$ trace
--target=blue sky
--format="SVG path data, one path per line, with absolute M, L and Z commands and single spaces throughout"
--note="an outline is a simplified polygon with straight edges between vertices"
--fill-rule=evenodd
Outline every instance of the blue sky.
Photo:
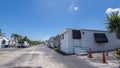
M 0 0 L 0 28 L 5 32 L 8 37 L 12 34 L 10 33 L 16 33 L 24 35 L 22 36 L 27 36 L 31 39 L 36 40 L 42 40 L 51 36 L 53 36 L 55 35 L 65 28 L 76 28 L 89 29 L 102 30 L 106 30 L 106 24 L 105 26 L 106 20 L 106 15 L 105 13 L 108 8 L 120 8 L 120 0 Z

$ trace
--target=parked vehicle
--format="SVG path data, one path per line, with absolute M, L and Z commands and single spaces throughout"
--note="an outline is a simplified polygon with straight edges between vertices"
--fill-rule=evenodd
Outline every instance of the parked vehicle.
M 22 41 L 24 42 L 19 42 L 17 46 L 19 48 L 24 48 L 29 47 L 29 43 L 26 41 Z

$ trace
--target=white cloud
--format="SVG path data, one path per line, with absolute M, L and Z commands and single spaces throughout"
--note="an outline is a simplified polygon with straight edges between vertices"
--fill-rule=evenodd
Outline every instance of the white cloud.
M 108 14 L 109 14 L 113 12 L 117 12 L 117 10 L 120 14 L 120 8 L 114 8 L 116 9 L 110 8 L 108 8 L 105 13 Z
M 72 4 L 72 5 L 69 6 L 69 11 L 75 11 L 79 10 L 79 7 Z
M 76 11 L 80 8 L 75 6 L 74 9 L 74 11 Z

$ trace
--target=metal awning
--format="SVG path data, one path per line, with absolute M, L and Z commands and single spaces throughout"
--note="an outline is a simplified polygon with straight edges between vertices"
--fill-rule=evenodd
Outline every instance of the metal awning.
M 108 41 L 108 40 L 105 34 L 103 33 L 94 33 L 94 37 L 96 42 L 99 43 L 107 43 Z

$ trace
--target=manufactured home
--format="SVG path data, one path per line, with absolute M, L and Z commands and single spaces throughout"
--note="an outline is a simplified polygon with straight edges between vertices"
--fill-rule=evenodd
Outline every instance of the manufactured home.
M 59 48 L 60 50 L 60 37 L 61 36 L 57 35 L 55 37 L 55 48 Z
M 15 46 L 15 42 L 14 39 L 10 38 L 5 38 L 7 37 L 0 36 L 0 48 L 11 47 Z
M 61 44 L 60 46 L 60 50 L 68 54 L 79 54 L 77 53 L 82 52 L 87 53 L 88 49 L 91 48 L 92 52 L 104 51 L 109 50 L 115 50 L 115 49 L 120 47 L 119 43 L 119 39 L 117 38 L 115 33 L 110 33 L 107 31 L 97 30 L 81 29 L 75 29 L 67 28 L 65 29 L 59 33 L 60 37 L 61 37 L 60 44 Z
M 48 46 L 52 48 L 56 47 L 55 46 L 55 37 L 51 37 L 47 42 L 47 46 Z
M 54 36 L 56 37 L 51 37 L 50 39 L 46 41 L 47 46 L 54 48 L 60 48 L 60 36 L 58 35 Z
M 15 45 L 15 40 L 13 38 L 9 38 L 9 45 L 10 47 L 14 47 Z
M 1 36 L 0 37 L 0 48 L 3 48 L 9 45 L 9 39 L 5 37 Z

